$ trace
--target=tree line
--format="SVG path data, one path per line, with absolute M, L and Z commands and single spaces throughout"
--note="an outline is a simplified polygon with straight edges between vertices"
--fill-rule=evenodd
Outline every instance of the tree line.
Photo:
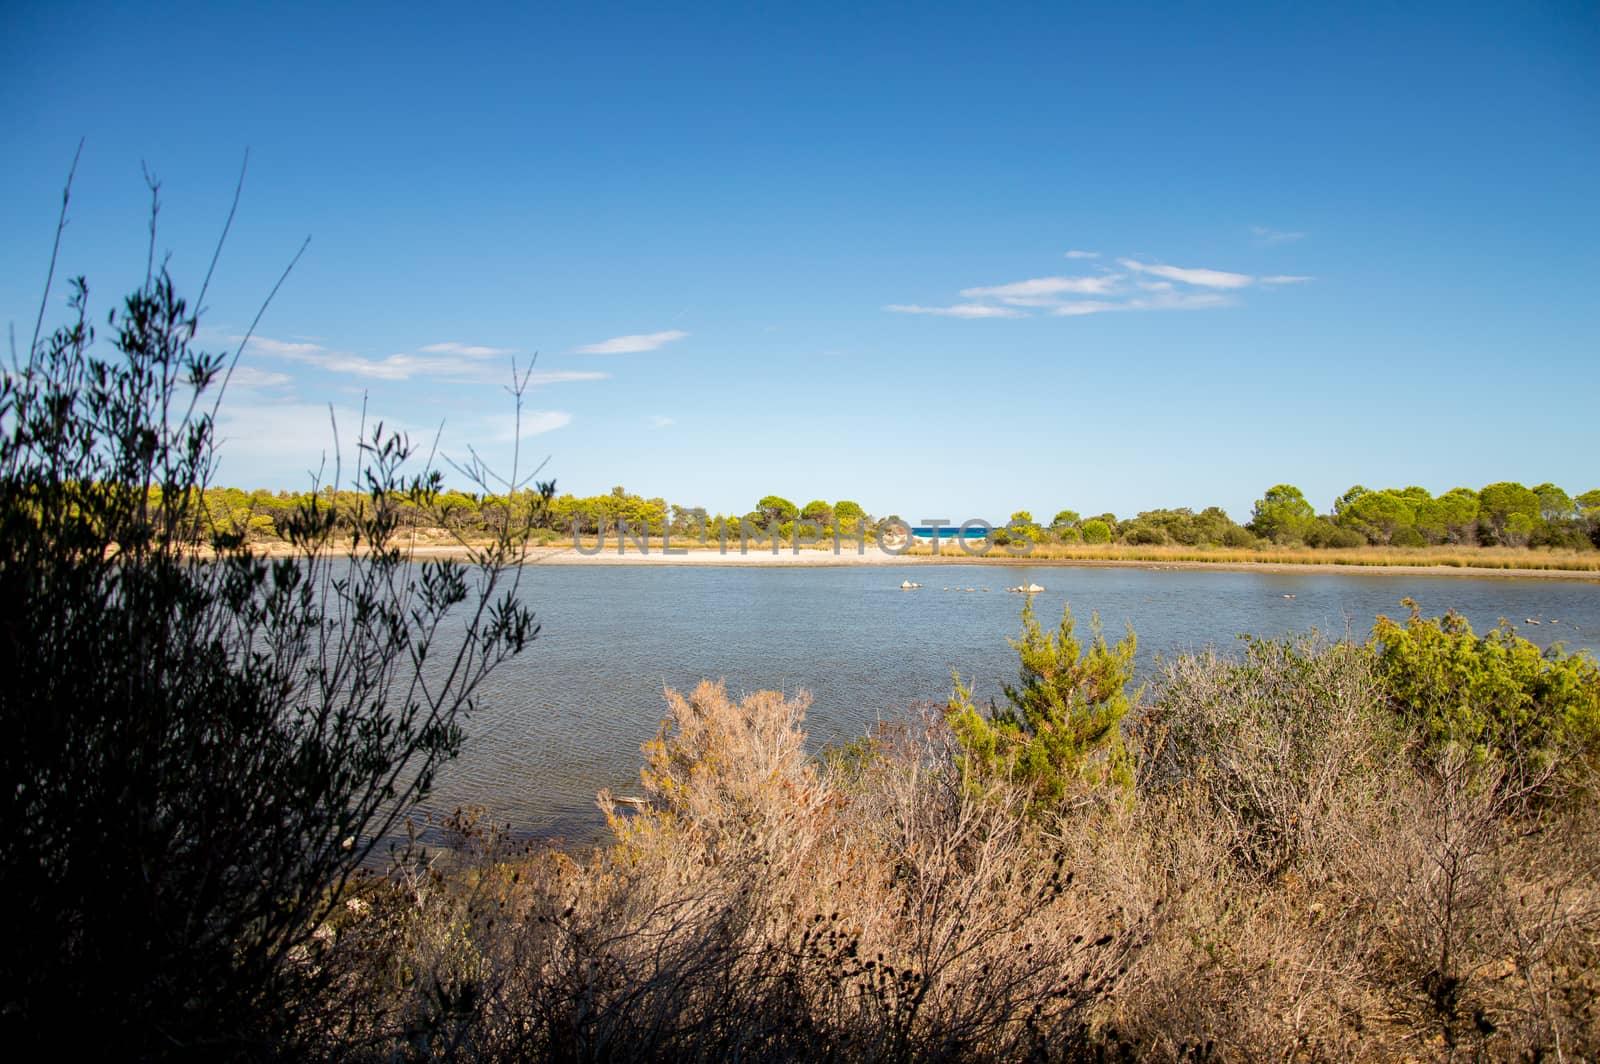
M 1000 544 L 1170 545 L 1245 549 L 1265 546 L 1323 548 L 1461 546 L 1547 547 L 1584 550 L 1600 545 L 1600 488 L 1574 496 L 1550 482 L 1530 488 L 1516 482 L 1498 482 L 1476 490 L 1459 486 L 1436 497 L 1420 486 L 1374 490 L 1357 484 L 1319 514 L 1297 486 L 1276 484 L 1254 503 L 1249 520 L 1240 525 L 1222 507 L 1153 509 L 1122 518 L 1111 512 L 1088 515 L 1062 508 L 1046 524 L 1024 509 L 994 523 L 993 539 Z M 557 494 L 554 480 L 504 495 L 443 490 L 426 506 L 400 502 L 396 517 L 402 526 L 469 536 L 487 534 L 508 520 L 528 522 L 552 538 L 574 534 L 595 535 L 624 527 L 634 533 L 713 542 L 738 540 L 744 529 L 775 530 L 781 540 L 831 534 L 836 524 L 842 536 L 876 538 L 886 527 L 910 525 L 896 514 L 874 515 L 854 500 L 794 502 L 776 494 L 763 496 L 745 513 L 725 513 L 641 495 L 619 486 L 599 495 Z M 214 527 L 257 540 L 283 538 L 294 517 L 317 494 L 214 488 L 204 492 L 204 510 Z M 360 493 L 323 488 L 320 493 L 348 523 L 361 520 Z
M 1319 515 L 1297 487 L 1285 484 L 1274 486 L 1255 504 L 1249 527 L 1253 533 L 1276 544 L 1318 547 L 1356 547 L 1369 545 L 1407 547 L 1447 545 L 1589 549 L 1600 545 L 1600 488 L 1574 496 L 1548 481 L 1531 488 L 1515 482 L 1495 482 L 1476 491 L 1461 486 L 1436 497 L 1419 486 L 1373 490 L 1357 484 L 1334 500 L 1331 510 Z

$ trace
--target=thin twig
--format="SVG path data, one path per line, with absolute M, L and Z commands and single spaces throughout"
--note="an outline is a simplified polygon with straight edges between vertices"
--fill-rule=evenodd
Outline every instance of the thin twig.
M 214 419 L 228 384 L 245 347 L 253 336 L 256 328 L 281 287 L 308 247 L 312 237 L 308 235 L 280 276 L 258 310 L 245 334 L 241 337 L 224 376 L 212 408 L 211 417 Z
M 203 310 L 204 300 L 233 221 L 242 195 L 242 189 L 248 166 L 249 152 L 248 147 L 245 152 L 231 205 L 195 304 L 197 314 Z
M 85 141 L 84 137 L 80 139 L 62 195 L 62 203 L 55 234 L 44 291 L 42 296 L 32 340 L 29 349 L 29 369 L 34 368 L 43 318 L 47 307 L 62 238 L 67 221 L 67 212 L 72 185 Z

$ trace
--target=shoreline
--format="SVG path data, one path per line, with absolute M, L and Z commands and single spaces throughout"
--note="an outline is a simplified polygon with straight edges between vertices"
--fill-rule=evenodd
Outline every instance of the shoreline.
M 1600 571 L 1536 568 L 1509 568 L 1441 565 L 1365 564 L 1343 562 L 1217 561 L 1047 557 L 902 555 L 871 547 L 863 553 L 803 550 L 797 554 L 787 549 L 775 555 L 768 551 L 743 554 L 703 550 L 667 555 L 657 552 L 582 554 L 570 548 L 530 548 L 527 564 L 586 566 L 642 566 L 703 565 L 808 568 L 847 566 L 925 565 L 1032 566 L 1059 568 L 1138 568 L 1150 570 L 1265 572 L 1297 573 L 1336 572 L 1345 574 L 1453 576 L 1475 578 L 1489 577 L 1572 580 L 1600 583 Z M 458 547 L 417 548 L 436 556 L 450 552 L 461 553 Z
M 785 548 L 775 555 L 769 549 L 741 554 L 701 548 L 684 549 L 684 553 L 666 554 L 657 549 L 642 553 L 633 548 L 622 554 L 611 548 L 601 553 L 581 553 L 572 547 L 529 547 L 523 565 L 668 567 L 687 566 L 805 568 L 966 565 L 1008 567 L 1028 566 L 1054 568 L 1135 568 L 1147 570 L 1357 574 L 1555 580 L 1600 583 L 1600 570 L 1436 564 L 1363 563 L 1340 560 L 1305 562 L 1279 560 L 1122 558 L 1072 557 L 944 554 L 898 554 L 873 546 L 860 553 L 851 548 L 836 554 L 829 550 Z M 446 558 L 467 559 L 471 548 L 458 544 L 419 543 L 401 549 L 417 561 Z M 291 553 L 285 544 L 258 544 L 256 549 L 270 557 L 282 557 Z

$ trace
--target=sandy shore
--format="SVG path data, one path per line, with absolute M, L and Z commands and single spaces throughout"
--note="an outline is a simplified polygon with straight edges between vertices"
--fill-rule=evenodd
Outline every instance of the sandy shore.
M 570 547 L 530 549 L 530 560 L 543 564 L 568 565 L 694 565 L 821 567 L 863 565 L 912 564 L 933 559 L 909 559 L 874 546 L 868 546 L 859 554 L 853 546 L 847 546 L 836 554 L 830 550 L 804 549 L 797 552 L 785 547 L 775 554 L 769 548 L 741 553 L 735 547 L 724 553 L 714 549 L 695 549 L 669 555 L 654 547 L 644 554 L 632 549 L 620 555 L 613 546 L 602 553 L 584 554 Z
M 836 554 L 829 550 L 782 550 L 776 555 L 767 550 L 742 553 L 736 551 L 692 550 L 670 556 L 653 549 L 645 555 L 633 550 L 621 555 L 612 549 L 599 554 L 583 554 L 571 548 L 538 548 L 530 551 L 530 563 L 561 565 L 694 565 L 815 567 L 839 566 L 976 564 L 981 565 L 1098 568 L 1133 568 L 1149 570 L 1205 570 L 1394 575 L 1415 575 L 1482 578 L 1491 577 L 1572 580 L 1600 583 L 1600 572 L 1546 569 L 1512 569 L 1481 567 L 1323 564 L 1273 562 L 1197 561 L 1158 562 L 1145 560 L 1011 557 L 1006 555 L 970 556 L 958 552 L 937 557 L 900 555 L 870 545 L 863 553 L 848 548 Z
M 1436 565 L 1368 565 L 1331 562 L 1319 563 L 1117 559 L 1015 557 L 996 551 L 984 556 L 967 555 L 958 550 L 938 556 L 897 554 L 872 545 L 859 552 L 849 544 L 837 554 L 827 549 L 803 549 L 797 553 L 787 546 L 774 555 L 769 548 L 741 554 L 736 548 L 724 553 L 714 549 L 691 549 L 667 555 L 654 545 L 646 554 L 633 549 L 619 555 L 614 546 L 599 553 L 583 553 L 571 547 L 537 547 L 528 549 L 528 564 L 568 566 L 719 566 L 742 567 L 933 566 L 953 564 L 1077 568 L 1132 568 L 1156 571 L 1220 570 L 1245 572 L 1322 573 L 1556 580 L 1600 583 L 1600 571 Z M 419 544 L 411 549 L 416 559 L 468 556 L 468 549 L 458 545 Z M 292 553 L 286 544 L 269 544 L 256 547 L 268 556 L 283 556 Z

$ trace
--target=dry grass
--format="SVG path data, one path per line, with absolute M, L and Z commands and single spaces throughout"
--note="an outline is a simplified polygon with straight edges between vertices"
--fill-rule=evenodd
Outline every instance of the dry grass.
M 671 697 L 669 723 L 644 752 L 648 805 L 638 811 L 601 797 L 615 841 L 587 857 L 515 850 L 480 820 L 461 818 L 458 845 L 435 865 L 374 883 L 323 940 L 351 995 L 323 1028 L 331 1052 L 398 1059 L 1114 1059 L 1595 1059 L 1600 1049 L 1600 822 L 1590 788 L 1556 788 L 1514 759 L 1484 761 L 1452 746 L 1426 753 L 1386 706 L 1365 647 L 1254 643 L 1243 660 L 1204 655 L 1171 661 L 1128 735 L 1141 756 L 1138 786 L 1043 817 L 1026 814 L 1024 796 L 1001 783 L 980 791 L 956 769 L 950 737 L 937 712 L 905 720 L 840 756 L 817 761 L 804 751 L 804 701 L 763 692 L 735 702 L 716 684 Z
M 1188 547 L 1184 546 L 1076 545 L 1046 543 L 1031 545 L 1024 555 L 1009 554 L 1004 547 L 992 547 L 986 556 L 966 555 L 958 545 L 942 544 L 938 557 L 952 561 L 1135 561 L 1165 563 L 1272 564 L 1373 567 L 1378 566 L 1467 568 L 1502 570 L 1520 569 L 1600 572 L 1600 552 L 1535 548 L 1479 547 L 1398 548 L 1366 547 L 1349 549 Z M 932 558 L 932 547 L 917 545 L 905 552 L 908 558 Z

